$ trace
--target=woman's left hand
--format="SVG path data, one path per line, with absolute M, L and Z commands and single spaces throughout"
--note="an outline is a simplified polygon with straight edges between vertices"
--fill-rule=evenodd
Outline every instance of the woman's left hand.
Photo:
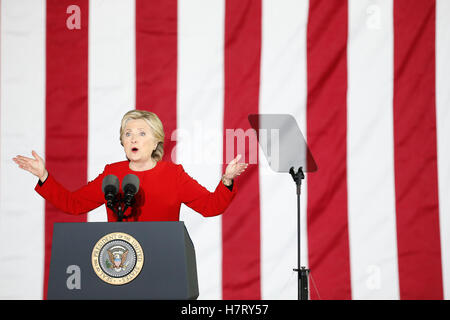
M 225 173 L 223 176 L 224 183 L 228 181 L 231 185 L 231 181 L 245 171 L 245 170 L 248 166 L 248 164 L 244 163 L 238 163 L 238 162 L 241 157 L 240 153 L 236 158 L 231 161 L 226 168 Z

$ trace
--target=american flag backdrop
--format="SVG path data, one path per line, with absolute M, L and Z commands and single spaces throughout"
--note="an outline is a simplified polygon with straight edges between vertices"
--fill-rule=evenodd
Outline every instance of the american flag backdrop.
M 75 190 L 100 174 L 105 164 L 126 159 L 119 141 L 120 120 L 125 112 L 134 108 L 152 111 L 162 119 L 166 135 L 164 160 L 182 163 L 187 173 L 211 191 L 217 185 L 225 166 L 226 129 L 249 129 L 248 114 L 293 114 L 320 169 L 307 175 L 301 187 L 301 262 L 311 270 L 310 299 L 450 299 L 450 0 L 37 0 L 0 0 L 0 299 L 42 299 L 46 297 L 53 222 L 106 221 L 104 206 L 78 217 L 62 214 L 33 190 L 38 178 L 18 168 L 11 159 L 18 154 L 30 156 L 33 149 L 44 158 L 49 172 L 68 189 Z M 257 162 L 235 181 L 239 192 L 223 216 L 205 218 L 183 205 L 181 213 L 196 249 L 200 299 L 296 299 L 297 217 L 295 185 L 290 175 L 272 172 L 261 150 Z

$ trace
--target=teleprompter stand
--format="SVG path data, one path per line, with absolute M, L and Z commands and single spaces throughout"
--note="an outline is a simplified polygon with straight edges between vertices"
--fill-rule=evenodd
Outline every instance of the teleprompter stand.
M 306 172 L 313 172 L 317 170 L 317 166 L 294 117 L 288 114 L 254 114 L 247 116 L 252 127 L 257 133 L 258 142 L 264 153 L 269 163 L 271 169 L 276 172 L 285 173 L 289 172 L 296 184 L 297 206 L 297 268 L 292 269 L 298 273 L 298 300 L 308 300 L 309 296 L 309 278 L 310 270 L 301 265 L 301 227 L 300 206 L 301 184 Z M 295 168 L 298 168 L 297 172 Z
M 301 224 L 300 211 L 301 182 L 305 177 L 301 166 L 296 173 L 293 166 L 289 172 L 293 179 L 296 184 L 297 204 L 297 251 L 297 267 L 294 271 L 298 272 L 298 300 L 308 300 L 309 291 L 308 282 L 309 270 L 304 267 L 301 267 L 301 258 L 300 249 L 301 251 L 300 242 L 301 242 L 300 237 Z

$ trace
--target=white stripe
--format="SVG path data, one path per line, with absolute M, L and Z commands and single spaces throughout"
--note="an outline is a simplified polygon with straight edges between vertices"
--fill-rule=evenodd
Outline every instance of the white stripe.
M 450 196 L 450 102 L 450 63 L 449 59 L 450 55 L 450 2 L 446 0 L 438 0 L 436 10 L 436 105 L 437 127 L 438 180 L 439 184 L 439 201 L 440 223 L 441 246 L 443 277 L 444 299 L 450 299 Z
M 259 112 L 263 114 L 286 113 L 294 116 L 304 136 L 306 137 L 306 43 L 308 7 L 308 1 L 284 0 L 263 0 L 262 5 L 262 45 L 261 68 L 260 101 Z M 297 299 L 297 277 L 293 270 L 297 265 L 297 211 L 296 186 L 291 176 L 287 173 L 277 173 L 271 170 L 260 147 L 259 156 L 261 213 L 261 290 L 263 299 Z M 307 192 L 307 179 L 302 182 L 301 209 L 301 266 L 307 266 L 306 207 Z
M 1 156 L 0 175 L 1 179 L 0 190 L 0 233 L 4 242 L 0 251 L 0 256 L 2 275 L 0 279 L 0 299 L 41 299 L 43 291 L 44 242 L 44 201 L 33 189 L 38 180 L 35 176 L 18 168 L 11 159 L 18 154 L 31 157 L 31 150 L 35 150 L 45 160 L 45 7 L 45 1 L 39 0 L 18 1 L 14 0 L 1 0 L 1 35 L 1 72 L 0 131 Z
M 348 209 L 352 291 L 352 299 L 399 299 L 399 288 L 396 234 L 393 141 L 393 114 L 392 110 L 393 88 L 393 1 L 349 0 L 348 84 L 348 131 L 347 135 Z
M 224 14 L 225 4 L 223 0 L 218 1 L 200 0 L 179 0 L 178 5 L 178 77 L 177 100 L 177 135 L 176 158 L 177 162 L 182 164 L 186 172 L 212 192 L 220 181 L 222 169 L 222 147 L 224 80 L 223 62 L 224 40 Z M 198 276 L 200 294 L 199 299 L 221 299 L 222 295 L 221 283 L 222 273 L 222 251 L 221 216 L 204 218 L 187 207 L 183 205 L 181 211 L 180 220 L 184 220 L 193 242 L 196 250 Z
M 127 159 L 119 140 L 119 129 L 122 116 L 128 111 L 135 108 L 135 0 L 91 0 L 89 4 L 89 103 L 88 175 L 90 181 L 102 172 L 106 164 Z M 107 221 L 105 206 L 102 206 L 88 214 L 88 221 Z

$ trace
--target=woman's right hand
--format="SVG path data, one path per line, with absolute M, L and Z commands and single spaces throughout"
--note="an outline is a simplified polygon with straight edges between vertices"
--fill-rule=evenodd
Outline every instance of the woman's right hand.
M 19 165 L 19 168 L 23 169 L 31 173 L 36 176 L 43 182 L 47 179 L 48 175 L 48 173 L 45 167 L 44 161 L 33 149 L 32 154 L 34 158 L 34 159 L 26 157 L 19 155 L 14 158 L 13 159 L 14 162 Z

